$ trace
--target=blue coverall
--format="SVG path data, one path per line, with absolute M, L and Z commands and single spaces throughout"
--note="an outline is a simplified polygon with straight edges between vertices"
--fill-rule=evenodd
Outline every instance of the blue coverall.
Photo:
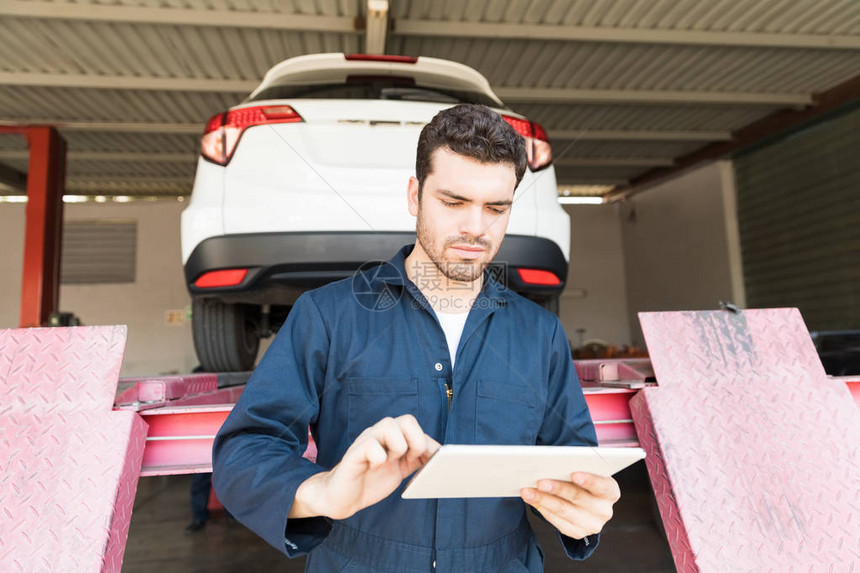
M 301 295 L 215 440 L 213 451 L 214 483 L 218 497 L 236 518 L 290 557 L 310 552 L 305 570 L 312 573 L 363 572 L 543 572 L 543 554 L 527 521 L 525 503 L 519 498 L 492 498 L 403 500 L 400 495 L 408 479 L 386 499 L 340 522 L 321 517 L 287 520 L 296 489 L 307 477 L 335 466 L 358 434 L 384 417 L 413 413 L 424 431 L 442 444 L 514 444 L 597 445 L 596 435 L 571 358 L 568 340 L 558 317 L 502 286 L 487 269 L 483 287 L 469 314 L 458 347 L 453 372 L 445 336 L 431 305 L 405 273 L 404 261 L 414 246 L 406 245 L 386 264 Z M 598 544 L 599 534 L 577 540 L 558 534 L 569 558 L 586 559 Z M 319 453 L 315 464 L 303 458 L 309 425 Z M 446 390 L 454 390 L 450 403 Z

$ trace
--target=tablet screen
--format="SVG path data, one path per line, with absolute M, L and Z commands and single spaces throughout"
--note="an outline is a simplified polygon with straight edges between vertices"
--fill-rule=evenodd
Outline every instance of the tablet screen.
M 402 494 L 404 499 L 433 498 L 503 497 L 520 497 L 520 490 L 524 487 L 535 487 L 539 479 L 551 479 L 569 481 L 571 473 L 580 471 L 609 476 L 646 457 L 642 448 L 570 446 L 523 446 L 443 445 L 425 466 L 414 475 Z

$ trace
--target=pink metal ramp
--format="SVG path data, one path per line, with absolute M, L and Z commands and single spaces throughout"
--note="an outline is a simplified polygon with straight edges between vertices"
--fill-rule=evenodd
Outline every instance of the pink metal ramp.
M 111 411 L 126 339 L 126 327 L 106 327 L 0 330 L 0 571 L 7 573 L 53 571 L 82 573 L 120 571 L 147 430 L 143 420 L 135 412 Z
M 842 380 L 827 379 L 801 316 L 795 308 L 766 310 L 662 313 L 646 313 L 639 315 L 659 386 L 642 390 L 629 402 L 640 443 L 648 451 L 647 464 L 678 572 L 860 572 L 860 411 Z

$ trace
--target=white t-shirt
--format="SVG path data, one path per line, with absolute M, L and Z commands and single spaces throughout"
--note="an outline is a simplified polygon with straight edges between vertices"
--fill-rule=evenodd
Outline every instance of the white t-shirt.
M 437 316 L 445 334 L 451 358 L 453 370 L 457 349 L 469 312 L 454 313 L 436 312 Z

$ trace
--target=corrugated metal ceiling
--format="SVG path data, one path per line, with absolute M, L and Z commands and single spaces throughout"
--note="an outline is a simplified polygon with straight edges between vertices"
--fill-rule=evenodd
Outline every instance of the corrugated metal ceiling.
M 0 86 L 0 108 L 3 120 L 10 119 L 21 121 L 55 119 L 57 124 L 72 121 L 155 122 L 184 123 L 189 122 L 198 123 L 202 132 L 204 123 L 209 117 L 241 101 L 242 95 L 229 93 L 160 91 L 112 90 L 30 86 Z
M 744 47 L 671 46 L 665 45 L 637 46 L 608 43 L 585 44 L 576 42 L 564 44 L 557 41 L 418 38 L 395 38 L 389 43 L 391 52 L 396 54 L 432 56 L 462 62 L 482 72 L 494 87 L 538 87 L 596 89 L 714 91 L 748 93 L 807 93 L 824 90 L 845 79 L 845 69 L 860 69 L 860 54 L 855 50 L 835 50 L 831 51 L 772 48 L 751 50 Z
M 64 137 L 72 153 L 82 152 L 101 152 L 108 153 L 131 152 L 168 153 L 182 153 L 196 155 L 199 147 L 199 136 L 194 134 L 131 133 L 108 133 L 73 131 L 64 131 Z M 0 150 L 26 150 L 27 146 L 24 137 L 5 137 L 0 137 Z
M 416 0 L 407 2 L 392 2 L 392 17 L 399 18 L 478 22 L 493 22 L 559 24 L 595 27 L 789 33 L 832 34 L 856 34 L 860 16 L 860 6 L 853 0 L 830 1 L 814 0 L 548 0 L 541 1 L 471 0 Z
M 860 74 L 860 1 L 840 0 L 390 0 L 386 53 L 441 57 L 465 63 L 483 73 L 513 109 L 541 123 L 552 135 L 560 183 L 622 183 L 708 144 L 706 137 L 730 138 L 730 133 L 779 110 L 811 103 L 811 97 Z M 69 146 L 69 188 L 97 193 L 120 189 L 127 193 L 189 193 L 193 177 L 199 132 L 208 117 L 239 102 L 272 65 L 288 57 L 317 52 L 361 52 L 365 46 L 366 0 L 117 0 L 113 1 L 4 0 L 0 10 L 0 123 L 59 123 Z M 0 139 L 0 164 L 26 171 L 21 139 L 3 135 Z M 159 89 L 138 89 L 150 79 L 159 81 Z
M 355 34 L 347 34 L 230 28 L 48 20 L 22 18 L 0 20 L 0 35 L 5 39 L 0 45 L 0 58 L 6 71 L 134 76 L 236 79 L 258 81 L 273 64 L 293 56 L 321 52 L 355 52 L 361 50 L 361 37 Z
M 664 131 L 675 130 L 688 131 L 735 130 L 773 112 L 777 108 L 765 106 L 710 106 L 678 105 L 673 106 L 661 105 L 568 105 L 512 104 L 513 108 L 543 125 L 549 130 L 597 130 Z

